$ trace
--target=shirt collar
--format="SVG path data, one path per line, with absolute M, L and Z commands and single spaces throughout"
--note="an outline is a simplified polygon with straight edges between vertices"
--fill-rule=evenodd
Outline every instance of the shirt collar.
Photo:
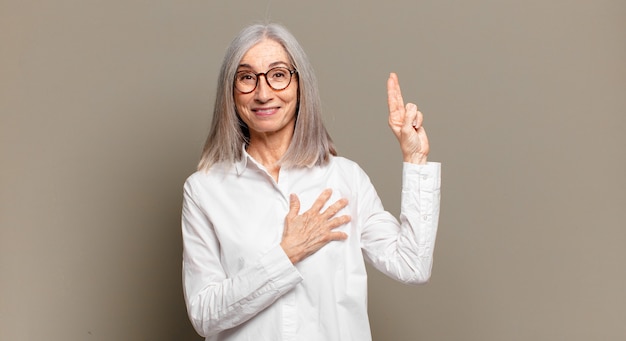
M 241 175 L 245 170 L 247 167 L 248 160 L 250 156 L 247 152 L 245 142 L 242 146 L 242 150 L 241 157 L 238 161 L 235 162 L 235 167 L 237 174 L 237 175 Z

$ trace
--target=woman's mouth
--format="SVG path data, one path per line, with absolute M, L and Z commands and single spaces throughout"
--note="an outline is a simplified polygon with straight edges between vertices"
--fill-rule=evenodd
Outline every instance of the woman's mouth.
M 251 110 L 258 116 L 268 116 L 274 114 L 278 109 L 278 107 L 273 107 L 269 108 L 256 108 Z

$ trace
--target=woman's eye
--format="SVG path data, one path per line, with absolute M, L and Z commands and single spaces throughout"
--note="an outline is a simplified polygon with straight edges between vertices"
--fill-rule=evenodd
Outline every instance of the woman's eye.
M 238 76 L 238 80 L 243 81 L 247 81 L 254 80 L 255 76 L 253 74 L 249 73 L 243 73 L 245 74 L 241 74 Z
M 283 71 L 277 71 L 272 74 L 272 78 L 282 78 L 286 77 L 286 73 Z

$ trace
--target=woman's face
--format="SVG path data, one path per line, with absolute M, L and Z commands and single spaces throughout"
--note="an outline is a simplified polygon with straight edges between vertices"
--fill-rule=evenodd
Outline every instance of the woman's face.
M 295 74 L 287 88 L 277 91 L 272 89 L 266 81 L 265 76 L 258 76 L 256 88 L 252 92 L 245 94 L 234 88 L 234 98 L 237 112 L 242 120 L 247 124 L 252 139 L 264 135 L 283 134 L 290 139 L 294 129 L 298 94 L 298 82 Z M 245 71 L 250 71 L 256 74 L 265 72 L 276 67 L 284 67 L 291 70 L 293 69 L 286 51 L 278 42 L 266 39 L 251 47 L 243 57 L 236 72 Z

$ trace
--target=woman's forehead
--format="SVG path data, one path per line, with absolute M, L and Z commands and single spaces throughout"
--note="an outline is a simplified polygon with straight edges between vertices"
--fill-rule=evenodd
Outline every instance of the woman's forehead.
M 248 67 L 258 69 L 269 68 L 282 65 L 286 66 L 290 65 L 290 59 L 284 47 L 279 43 L 270 39 L 265 39 L 250 48 L 243 56 L 239 64 L 240 67 Z

